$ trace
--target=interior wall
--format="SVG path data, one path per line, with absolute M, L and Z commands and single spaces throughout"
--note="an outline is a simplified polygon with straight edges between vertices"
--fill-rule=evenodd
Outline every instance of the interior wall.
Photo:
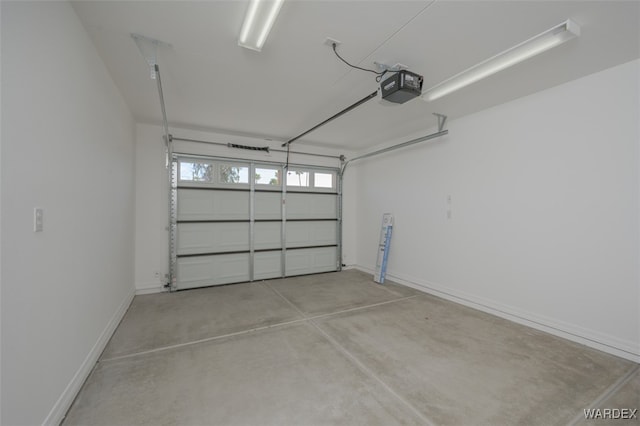
M 1 220 L 1 270 L 2 292 L 1 311 L 2 355 L 1 361 L 2 425 L 59 424 L 133 296 L 134 123 L 129 111 L 74 11 L 67 2 L 1 2 L 2 91 Z M 37 206 L 44 210 L 44 232 L 34 233 L 34 210 Z
M 2 316 L 0 312 L 0 424 L 2 421 L 2 386 L 1 382 L 2 372 L 2 340 L 1 336 L 2 324 Z M 0 179 L 2 175 L 2 118 L 2 84 L 0 84 Z M 2 306 L 2 244 L 0 244 L 0 310 Z M 2 219 L 2 197 L 0 196 L 0 243 L 2 240 L 2 225 L 1 227 Z M 1 59 L 0 62 L 0 83 L 2 82 L 2 72 Z M 2 44 L 2 32 L 0 28 L 0 51 Z M 0 7 L 0 25 L 2 21 L 2 7 Z M 0 193 L 1 195 L 1 180 L 0 182 Z
M 135 258 L 135 285 L 138 294 L 152 293 L 162 291 L 167 279 L 168 269 L 168 224 L 169 212 L 168 197 L 169 185 L 166 167 L 166 150 L 163 138 L 163 127 L 158 125 L 139 123 L 136 127 L 136 185 Z M 218 145 L 188 142 L 175 140 L 173 144 L 175 152 L 202 155 L 238 158 L 249 160 L 285 163 L 286 154 L 272 151 L 268 153 L 236 149 Z M 273 149 L 281 150 L 280 143 L 266 141 L 262 139 L 218 133 L 171 127 L 170 132 L 175 138 L 192 139 L 226 144 L 231 143 L 252 146 L 269 146 Z M 289 156 L 291 164 L 301 164 L 339 168 L 340 160 L 293 153 Z M 291 146 L 291 151 L 331 155 L 351 155 L 351 151 L 346 151 L 306 146 L 300 142 Z M 354 198 L 345 196 L 345 219 L 353 224 Z M 349 243 L 344 250 L 347 258 L 355 258 L 353 240 L 349 238 Z M 348 183 L 345 192 L 353 193 L 353 183 Z
M 358 182 L 357 266 L 368 271 L 374 269 L 382 213 L 391 212 L 395 217 L 388 268 L 389 277 L 439 295 L 636 360 L 640 360 L 639 243 L 639 147 L 639 64 L 637 60 L 448 123 L 449 135 L 434 141 L 356 163 L 349 172 Z

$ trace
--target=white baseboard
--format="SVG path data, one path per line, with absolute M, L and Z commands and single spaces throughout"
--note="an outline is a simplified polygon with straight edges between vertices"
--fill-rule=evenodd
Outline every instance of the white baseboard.
M 156 282 L 151 282 L 149 283 L 136 283 L 136 287 L 135 294 L 138 295 L 142 295 L 158 293 L 165 292 L 167 291 L 163 284 Z
M 426 293 L 503 318 L 560 337 L 585 345 L 619 357 L 638 363 L 640 362 L 640 350 L 637 343 L 627 341 L 592 330 L 565 323 L 549 318 L 544 317 L 509 306 L 502 305 L 493 301 L 451 289 L 444 286 L 416 278 L 397 274 L 387 273 L 388 279 Z M 373 274 L 375 269 L 359 265 L 353 265 L 354 269 Z
M 42 425 L 59 425 L 63 420 L 67 412 L 99 358 L 133 300 L 135 292 L 132 288 L 122 302 L 108 323 L 72 379 L 63 392 L 44 421 Z

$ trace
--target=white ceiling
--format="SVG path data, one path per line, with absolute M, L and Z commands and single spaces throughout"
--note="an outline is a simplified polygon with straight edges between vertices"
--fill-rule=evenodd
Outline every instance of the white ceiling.
M 377 89 L 373 74 L 347 68 L 324 43 L 327 36 L 342 41 L 339 51 L 347 60 L 364 67 L 373 67 L 373 61 L 406 64 L 410 70 L 423 75 L 425 89 L 463 70 L 569 18 L 581 25 L 581 36 L 553 50 L 429 104 L 417 98 L 399 106 L 385 106 L 373 100 L 312 133 L 295 143 L 361 150 L 435 125 L 434 111 L 455 118 L 572 80 L 640 57 L 640 1 L 612 1 L 339 1 L 287 0 L 261 53 L 238 47 L 237 38 L 248 1 L 232 1 L 82 1 L 72 3 L 138 122 L 161 123 L 161 116 L 156 82 L 150 79 L 147 65 L 130 34 L 135 33 L 170 43 L 173 47 L 160 49 L 158 55 L 169 125 L 284 140 L 299 134 Z

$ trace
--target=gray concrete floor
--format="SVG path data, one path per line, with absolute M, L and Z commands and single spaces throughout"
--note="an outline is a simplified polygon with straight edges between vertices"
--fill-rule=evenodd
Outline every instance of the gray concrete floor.
M 635 363 L 389 282 L 379 286 L 365 273 L 350 271 L 136 297 L 66 417 L 64 425 L 513 425 L 609 424 L 603 420 L 584 420 L 584 408 L 640 408 L 640 367 Z M 610 424 L 640 424 L 639 419 L 615 420 Z

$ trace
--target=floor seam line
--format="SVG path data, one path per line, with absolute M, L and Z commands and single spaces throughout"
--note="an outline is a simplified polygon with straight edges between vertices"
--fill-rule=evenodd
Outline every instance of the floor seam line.
M 265 330 L 307 321 L 307 318 L 301 318 L 299 319 L 293 320 L 249 329 L 206 338 L 178 344 L 161 347 L 139 352 L 98 360 L 99 363 L 119 360 L 144 355 L 175 349 L 222 339 L 261 331 Z
M 389 385 L 379 377 L 361 361 L 338 342 L 317 324 L 311 319 L 309 319 L 309 323 L 333 346 L 340 352 L 344 354 L 354 365 L 364 373 L 382 386 L 390 394 L 399 401 L 415 415 L 429 426 L 435 426 L 435 423 L 431 422 L 428 418 L 415 407 L 400 395 Z
M 636 373 L 640 371 L 640 365 L 636 364 L 621 377 L 617 380 L 593 401 L 585 408 L 594 408 L 610 399 L 614 395 L 631 380 Z M 585 419 L 584 412 L 576 414 L 566 426 L 572 426 Z
M 390 304 L 410 299 L 417 297 L 417 295 L 411 295 L 413 296 L 402 297 L 400 298 L 364 306 L 356 307 L 336 312 L 324 314 L 320 314 L 315 316 L 309 317 L 306 319 L 313 320 L 351 312 L 362 310 L 369 308 Z
M 314 320 L 320 318 L 338 314 L 342 312 L 346 312 L 363 309 L 373 306 L 377 306 L 411 298 L 416 297 L 415 295 L 400 299 L 383 302 L 377 304 L 360 307 L 336 313 L 320 315 L 319 316 L 306 318 L 305 321 L 318 331 L 326 340 L 340 352 L 344 354 L 355 366 L 368 376 L 378 383 L 389 393 L 408 408 L 412 412 L 429 426 L 435 425 L 418 410 L 401 396 L 389 385 L 376 375 L 357 358 L 352 354 L 318 325 Z M 272 288 L 269 284 L 265 283 L 273 292 L 282 298 L 303 315 L 305 315 L 301 310 L 274 288 Z
M 141 356 L 150 354 L 208 342 L 217 340 L 261 331 L 273 328 L 297 323 L 315 319 L 323 318 L 348 312 L 350 312 L 392 303 L 416 297 L 416 295 L 410 296 L 403 298 L 360 307 L 353 308 L 337 312 L 318 315 L 310 317 L 305 314 L 301 311 L 291 302 L 273 288 L 267 284 L 263 284 L 292 306 L 303 318 L 269 325 L 260 327 L 256 327 L 231 333 L 224 334 L 172 345 L 164 346 L 148 350 L 98 360 L 98 363 L 102 363 Z
M 300 314 L 304 316 L 308 320 L 312 320 L 341 314 L 365 309 L 384 305 L 402 301 L 414 298 L 419 295 L 414 295 L 402 297 L 401 296 L 395 299 L 363 306 L 360 306 L 339 311 L 329 313 L 310 316 L 302 311 L 292 302 L 283 295 L 278 291 L 267 283 L 263 284 L 272 290 L 275 294 L 279 296 L 284 300 L 291 306 Z
M 278 296 L 288 304 L 298 313 L 303 316 L 304 320 L 308 320 L 308 315 L 303 312 L 291 301 L 284 296 L 274 288 L 268 283 L 264 282 L 263 285 L 265 286 Z

